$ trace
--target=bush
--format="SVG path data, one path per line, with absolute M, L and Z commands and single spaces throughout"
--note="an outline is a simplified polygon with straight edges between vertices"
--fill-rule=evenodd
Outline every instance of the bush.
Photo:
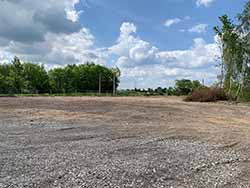
M 189 96 L 185 98 L 185 101 L 202 102 L 214 102 L 222 100 L 228 100 L 228 96 L 226 94 L 223 89 L 217 88 L 210 88 L 204 87 L 206 88 L 201 88 L 195 91 Z

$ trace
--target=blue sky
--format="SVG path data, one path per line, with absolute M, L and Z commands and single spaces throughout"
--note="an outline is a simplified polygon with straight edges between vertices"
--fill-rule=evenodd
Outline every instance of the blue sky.
M 218 17 L 226 13 L 233 19 L 242 10 L 246 0 L 129 0 L 64 0 L 60 1 L 48 0 L 41 1 L 25 0 L 2 0 L 0 4 L 0 56 L 0 63 L 9 61 L 15 55 L 26 61 L 46 64 L 47 69 L 68 64 L 79 64 L 91 61 L 110 67 L 118 66 L 122 72 L 120 88 L 132 88 L 136 86 L 141 88 L 156 87 L 160 86 L 165 87 L 173 85 L 175 80 L 183 78 L 205 80 L 206 84 L 215 83 L 218 72 L 217 64 L 220 52 L 213 28 L 219 24 Z
M 78 5 L 77 8 L 84 11 L 80 18 L 81 23 L 88 28 L 89 27 L 98 40 L 98 44 L 104 46 L 113 44 L 119 34 L 119 28 L 123 22 L 133 22 L 138 28 L 138 32 L 141 38 L 152 43 L 163 50 L 185 49 L 192 45 L 192 39 L 196 37 L 202 37 L 209 42 L 213 42 L 214 33 L 213 28 L 214 26 L 219 24 L 218 17 L 225 13 L 229 15 L 233 18 L 238 13 L 241 11 L 246 0 L 216 0 L 207 7 L 203 6 L 197 6 L 195 0 L 158 0 L 154 1 L 138 0 L 133 1 L 129 0 L 82 0 L 83 3 Z M 208 24 L 208 32 L 201 35 L 196 33 L 178 32 L 181 29 L 188 29 L 193 26 L 201 23 Z M 188 15 L 190 19 L 169 28 L 164 27 L 163 23 L 166 19 L 183 18 L 187 17 Z

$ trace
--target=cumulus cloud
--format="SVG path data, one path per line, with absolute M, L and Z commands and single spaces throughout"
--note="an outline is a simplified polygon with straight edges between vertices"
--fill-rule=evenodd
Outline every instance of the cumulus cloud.
M 197 6 L 203 6 L 208 7 L 216 0 L 197 0 L 196 3 Z
M 193 45 L 190 49 L 186 50 L 182 50 L 168 51 L 158 53 L 161 64 L 162 63 L 168 66 L 169 67 L 175 67 L 188 69 L 203 68 L 212 65 L 216 66 L 215 65 L 219 51 L 218 45 L 216 43 L 206 44 L 206 42 L 201 38 L 196 38 Z
M 97 62 L 98 63 L 103 63 L 104 61 L 101 53 L 99 53 L 98 49 L 94 49 L 94 44 L 95 38 L 87 28 L 82 27 L 78 20 L 79 11 L 78 13 L 74 7 L 80 0 L 64 0 L 60 1 L 50 0 L 37 1 L 29 0 L 1 0 L 0 3 L 0 51 L 1 59 L 6 59 L 6 54 L 10 54 L 15 55 L 26 61 L 43 62 L 41 63 L 64 65 L 64 64 L 83 63 L 88 60 Z
M 81 1 L 79 0 L 66 0 L 64 1 L 65 7 L 65 9 L 67 16 L 68 19 L 74 22 L 77 22 L 79 18 L 79 15 L 84 12 L 82 11 L 76 11 L 75 9 L 75 5 L 79 3 Z
M 0 36 L 5 38 L 10 41 L 27 42 L 36 42 L 45 40 L 45 35 L 50 32 L 55 33 L 65 33 L 69 34 L 71 33 L 78 32 L 81 28 L 79 22 L 74 22 L 67 17 L 67 13 L 65 9 L 64 1 L 45 0 L 41 1 L 25 0 L 2 0 L 0 3 Z
M 120 28 L 121 38 L 124 37 L 125 37 L 131 34 L 132 33 L 136 33 L 137 31 L 137 30 L 136 26 L 132 23 L 130 23 L 126 22 L 125 24 L 124 22 Z
M 175 79 L 181 78 L 198 79 L 202 78 L 206 79 L 210 82 L 216 78 L 217 70 L 215 67 L 217 63 L 217 58 L 219 53 L 219 49 L 216 42 L 208 44 L 201 38 L 194 39 L 193 44 L 190 49 L 184 50 L 161 51 L 150 43 L 141 39 L 136 34 L 137 29 L 134 24 L 125 23 L 120 27 L 129 26 L 133 28 L 132 32 L 127 32 L 125 36 L 121 29 L 120 36 L 117 41 L 116 44 L 109 48 L 110 53 L 114 53 L 119 56 L 116 65 L 122 69 L 122 79 L 124 84 L 132 81 L 130 80 L 140 80 L 140 84 L 144 82 L 149 84 L 153 78 L 152 87 L 159 85 L 166 85 L 166 82 L 173 84 Z M 126 84 L 122 87 L 127 87 Z M 139 87 L 144 87 L 143 84 Z
M 111 46 L 109 49 L 109 53 L 118 55 L 120 57 L 117 64 L 118 64 L 125 67 L 134 66 L 134 64 L 147 63 L 145 62 L 152 63 L 155 58 L 155 55 L 158 50 L 156 47 L 152 46 L 147 42 L 140 39 L 139 37 L 135 36 L 137 29 L 135 25 L 131 23 L 122 23 L 120 31 L 120 35 L 115 45 Z
M 187 50 L 165 51 L 160 51 L 157 47 L 153 46 L 148 42 L 141 39 L 136 35 L 136 28 L 134 24 L 130 24 L 133 28 L 133 32 L 128 32 L 125 36 L 121 28 L 120 38 L 119 36 L 116 44 L 109 48 L 110 52 L 114 53 L 120 57 L 117 62 L 120 65 L 124 67 L 130 67 L 139 66 L 147 64 L 165 64 L 168 66 L 172 66 L 186 68 L 193 68 L 202 66 L 214 61 L 214 56 L 216 55 L 218 48 L 216 43 L 208 44 L 201 38 L 194 39 L 194 43 L 192 47 Z M 129 25 L 128 23 L 124 23 L 121 27 L 122 28 L 127 25 Z
M 216 75 L 216 70 L 214 67 L 217 61 L 213 58 L 218 50 L 215 43 L 206 43 L 203 39 L 199 38 L 195 39 L 192 46 L 186 50 L 162 51 L 147 41 L 140 38 L 137 32 L 137 28 L 135 24 L 127 22 L 122 24 L 120 28 L 120 34 L 115 42 L 112 46 L 98 49 L 95 45 L 95 38 L 89 29 L 82 26 L 79 22 L 79 12 L 75 11 L 75 6 L 80 0 L 45 0 L 41 1 L 27 0 L 0 0 L 0 63 L 11 59 L 15 55 L 26 61 L 30 61 L 40 63 L 45 63 L 47 67 L 60 66 L 67 64 L 73 64 L 84 63 L 87 61 L 94 61 L 95 63 L 104 64 L 114 57 L 117 57 L 115 64 L 122 69 L 121 88 L 133 87 L 135 79 L 138 83 L 138 87 L 155 87 L 160 85 L 164 86 L 173 83 L 175 79 L 184 77 L 194 79 L 203 77 L 212 80 Z
M 33 44 L 16 42 L 12 41 L 9 46 L 5 47 L 5 51 L 16 55 L 25 61 L 41 62 L 45 62 L 46 64 L 55 65 L 76 64 L 80 63 L 84 63 L 87 61 L 93 61 L 97 63 L 104 64 L 104 58 L 102 58 L 98 50 L 93 47 L 94 43 L 94 37 L 87 28 L 82 28 L 79 32 L 70 34 L 63 34 L 48 33 L 45 37 L 45 41 Z
M 199 24 L 194 26 L 188 30 L 190 32 L 199 33 L 199 34 L 203 33 L 207 33 L 206 32 L 208 28 L 208 25 L 206 24 Z

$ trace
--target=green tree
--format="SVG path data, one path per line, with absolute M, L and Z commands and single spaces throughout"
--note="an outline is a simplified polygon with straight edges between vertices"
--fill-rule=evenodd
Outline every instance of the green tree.
M 237 16 L 239 24 L 237 27 L 238 34 L 239 36 L 239 42 L 241 45 L 241 52 L 242 56 L 241 61 L 240 60 L 237 64 L 238 70 L 238 86 L 236 94 L 236 96 L 237 100 L 244 89 L 249 90 L 250 84 L 249 86 L 250 72 L 250 1 L 248 1 L 245 5 L 243 12 Z
M 49 76 L 49 82 L 51 87 L 53 91 L 53 92 L 58 93 L 65 93 L 66 84 L 65 73 L 64 69 L 62 68 L 57 68 L 50 70 L 48 74 Z
M 242 52 L 241 43 L 240 43 L 238 34 L 236 30 L 237 25 L 234 25 L 227 15 L 225 15 L 219 18 L 222 24 L 222 27 L 218 27 L 218 26 L 214 28 L 222 43 L 222 48 L 221 46 L 222 52 L 222 73 L 221 77 L 224 87 L 228 92 L 229 95 L 231 95 L 233 84 L 234 81 L 237 80 L 237 75 L 239 71 L 240 67 L 239 65 L 242 59 Z
M 23 88 L 24 88 L 25 81 L 23 77 L 23 67 L 21 62 L 19 58 L 17 57 L 16 56 L 12 62 L 12 65 L 10 70 L 9 75 L 8 81 L 13 85 L 14 92 L 17 93 L 21 93 Z
M 192 92 L 202 87 L 202 84 L 199 82 L 201 81 L 195 80 L 193 81 L 192 82 Z
M 49 91 L 49 78 L 47 73 L 43 65 L 41 65 L 30 63 L 23 63 L 23 77 L 25 81 L 25 89 L 32 92 L 45 93 Z
M 114 75 L 114 70 L 100 65 L 96 65 L 93 63 L 88 63 L 80 65 L 68 65 L 62 68 L 57 68 L 51 69 L 48 73 L 45 69 L 43 65 L 36 64 L 28 62 L 21 62 L 16 56 L 12 62 L 12 63 L 0 65 L 0 93 L 19 93 L 24 92 L 37 93 L 47 93 L 51 91 L 58 93 L 84 92 L 89 91 L 98 91 L 99 87 L 99 79 L 101 82 L 102 88 L 102 92 L 111 92 L 118 87 L 119 83 L 119 76 L 118 72 Z M 115 79 L 115 85 L 113 84 Z
M 249 87 L 248 83 L 250 70 L 249 66 L 250 58 L 250 2 L 248 1 L 245 5 L 243 12 L 237 16 L 237 24 L 235 24 L 229 19 L 227 15 L 220 17 L 220 20 L 223 26 L 219 27 L 215 27 L 215 32 L 219 37 L 221 41 L 222 57 L 222 62 L 221 67 L 222 69 L 221 82 L 226 90 L 230 96 L 234 96 L 238 99 L 240 95 L 245 88 Z
M 176 80 L 176 90 L 178 95 L 187 95 L 191 93 L 193 88 L 193 84 L 191 80 L 185 79 L 181 79 L 183 80 Z
M 49 73 L 50 85 L 54 93 L 55 92 L 59 92 L 57 93 L 66 92 L 66 93 L 78 91 L 79 92 L 90 92 L 92 91 L 97 92 L 99 88 L 99 81 L 101 81 L 101 86 L 102 92 L 109 92 L 113 91 L 113 81 L 115 77 L 116 83 L 115 87 L 117 88 L 119 83 L 119 80 L 117 75 L 114 76 L 113 70 L 100 65 L 96 65 L 92 63 L 85 63 L 87 64 L 77 65 L 69 65 L 64 68 L 58 68 L 50 70 Z

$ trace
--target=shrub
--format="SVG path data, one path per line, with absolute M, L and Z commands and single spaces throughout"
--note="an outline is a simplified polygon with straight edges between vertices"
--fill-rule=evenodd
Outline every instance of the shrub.
M 185 98 L 185 101 L 202 102 L 215 102 L 221 100 L 228 100 L 228 96 L 226 94 L 223 89 L 217 88 L 212 88 L 204 87 L 206 88 L 201 88 L 195 91 L 189 96 Z

